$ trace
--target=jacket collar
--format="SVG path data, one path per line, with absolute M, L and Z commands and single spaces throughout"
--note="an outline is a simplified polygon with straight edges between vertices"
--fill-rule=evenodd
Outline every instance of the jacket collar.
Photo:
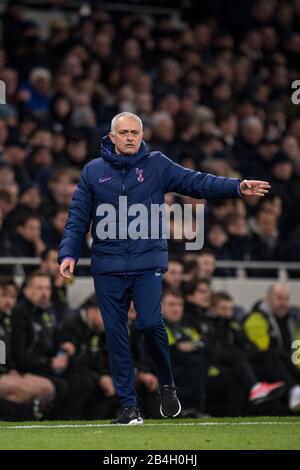
M 138 152 L 131 156 L 127 156 L 115 153 L 115 148 L 109 136 L 105 136 L 102 140 L 100 156 L 104 159 L 113 167 L 117 169 L 127 168 L 128 169 L 135 166 L 139 162 L 145 158 L 149 153 L 146 145 L 144 141 L 142 141 L 141 145 Z

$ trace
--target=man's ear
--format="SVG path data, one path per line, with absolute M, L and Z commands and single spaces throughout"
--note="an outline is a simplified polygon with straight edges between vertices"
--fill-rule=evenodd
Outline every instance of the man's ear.
M 115 138 L 114 134 L 111 133 L 113 132 L 109 132 L 109 136 L 112 142 L 115 143 Z

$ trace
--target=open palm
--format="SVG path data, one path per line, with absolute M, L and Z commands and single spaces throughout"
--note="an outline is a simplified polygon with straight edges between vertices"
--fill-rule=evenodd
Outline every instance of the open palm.
M 243 180 L 240 184 L 240 191 L 242 195 L 247 196 L 263 196 L 269 192 L 270 187 L 271 187 L 269 183 L 265 181 L 255 180 Z

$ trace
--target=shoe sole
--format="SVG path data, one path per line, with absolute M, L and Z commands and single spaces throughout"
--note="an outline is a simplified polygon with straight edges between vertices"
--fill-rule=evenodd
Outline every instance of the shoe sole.
M 110 424 L 114 424 L 118 426 L 131 426 L 142 425 L 143 423 L 143 419 L 141 418 L 132 420 L 128 423 L 112 423 Z
M 160 413 L 162 417 L 167 418 L 174 418 L 180 414 L 181 413 L 181 409 L 182 409 L 180 401 L 178 399 L 179 409 L 175 414 L 169 415 L 164 415 L 162 411 L 162 403 L 160 406 Z
M 255 405 L 258 405 L 265 402 L 275 400 L 281 397 L 285 392 L 286 388 L 283 386 L 278 388 L 277 388 L 272 391 L 264 397 L 262 397 L 252 400 L 250 400 L 251 403 Z

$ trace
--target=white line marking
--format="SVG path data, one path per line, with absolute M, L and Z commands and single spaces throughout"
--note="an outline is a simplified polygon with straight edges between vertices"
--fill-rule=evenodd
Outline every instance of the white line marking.
M 300 421 L 290 422 L 284 422 L 264 421 L 260 422 L 248 421 L 250 422 L 244 421 L 246 422 L 202 422 L 180 423 L 145 423 L 142 425 L 147 427 L 166 426 L 236 426 L 259 425 L 291 425 L 300 424 Z M 16 425 L 0 426 L 0 430 L 15 429 L 48 429 L 81 428 L 104 428 L 106 427 L 119 428 L 117 429 L 124 428 L 128 429 L 128 426 L 124 425 L 104 424 L 94 424 L 89 423 L 85 424 L 74 424 L 34 425 Z

